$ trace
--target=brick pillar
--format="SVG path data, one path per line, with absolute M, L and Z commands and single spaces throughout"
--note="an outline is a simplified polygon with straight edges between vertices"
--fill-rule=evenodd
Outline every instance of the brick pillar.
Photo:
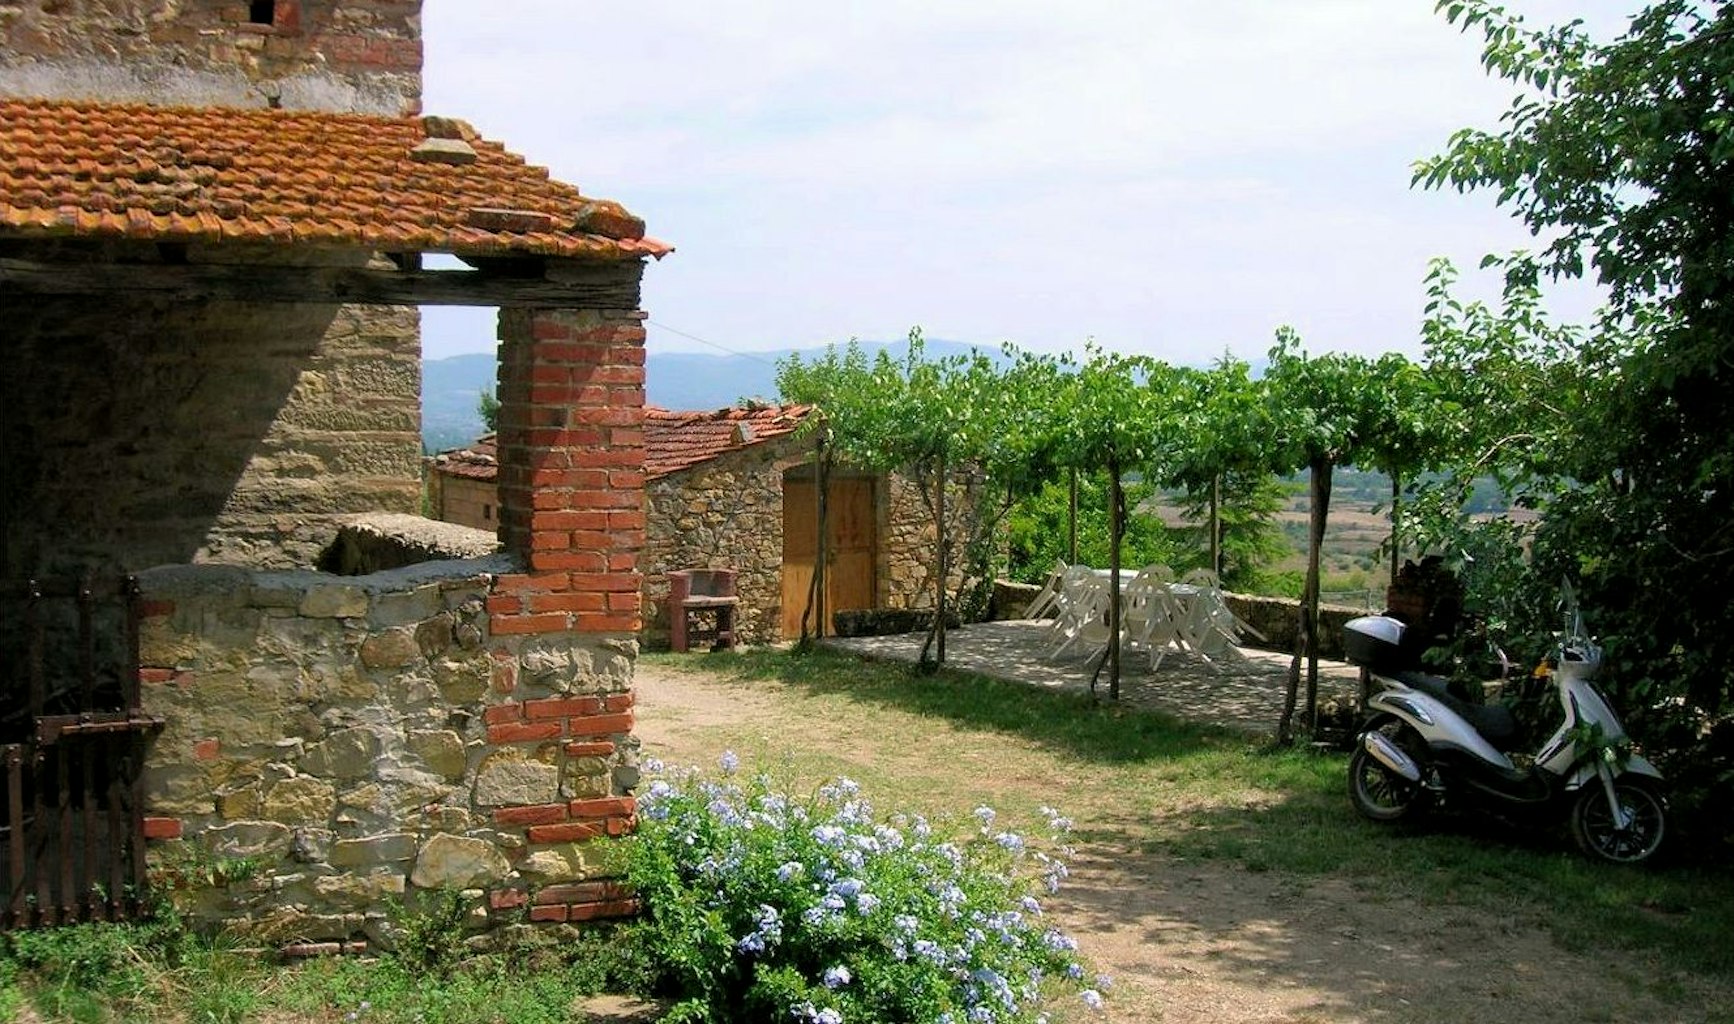
M 498 461 L 499 534 L 505 550 L 518 557 L 527 572 L 499 578 L 489 605 L 492 634 L 636 633 L 641 626 L 637 556 L 645 538 L 643 417 L 645 313 L 636 311 L 510 310 L 500 312 Z

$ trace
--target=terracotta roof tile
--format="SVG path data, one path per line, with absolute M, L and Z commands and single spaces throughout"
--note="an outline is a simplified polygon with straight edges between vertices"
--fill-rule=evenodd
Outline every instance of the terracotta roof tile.
M 435 131 L 451 132 L 434 120 L 296 111 L 159 107 L 31 100 L 0 100 L 0 230 L 35 236 L 137 238 L 167 241 L 232 241 L 307 242 L 385 249 L 411 248 L 465 255 L 525 254 L 613 260 L 665 255 L 671 247 L 643 235 L 643 223 L 616 203 L 588 197 L 491 141 L 466 141 L 475 158 L 463 164 L 412 159 L 410 153 Z
M 645 472 L 651 478 L 666 476 L 727 454 L 793 433 L 811 410 L 809 406 L 772 406 L 749 408 L 727 408 L 711 411 L 674 411 L 652 406 L 645 409 Z M 494 434 L 485 435 L 469 446 L 440 453 L 433 458 L 434 470 L 448 475 L 480 480 L 495 480 L 497 473 L 497 451 Z

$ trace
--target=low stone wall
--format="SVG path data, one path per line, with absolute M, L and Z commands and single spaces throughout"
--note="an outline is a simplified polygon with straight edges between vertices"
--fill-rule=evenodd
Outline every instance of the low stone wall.
M 1235 615 L 1263 635 L 1263 639 L 1248 637 L 1249 644 L 1265 650 L 1292 652 L 1297 648 L 1299 632 L 1299 602 L 1295 599 L 1225 593 L 1226 602 Z M 1337 660 L 1344 659 L 1342 636 L 1344 624 L 1350 619 L 1367 614 L 1366 610 L 1345 606 L 1321 604 L 1319 614 L 1319 657 Z
M 638 643 L 629 637 L 573 633 L 513 634 L 489 629 L 496 574 L 513 570 L 507 558 L 499 556 L 465 562 L 441 562 L 358 577 L 184 565 L 142 573 L 141 677 L 144 709 L 168 723 L 149 748 L 145 774 L 147 829 L 159 867 L 178 873 L 190 862 L 208 867 L 189 874 L 204 883 L 177 894 L 194 918 L 256 941 L 289 944 L 367 939 L 390 945 L 392 908 L 421 890 L 458 890 L 471 902 L 471 924 L 581 920 L 630 912 L 632 902 L 615 882 L 615 837 L 631 828 L 638 775 L 630 683 Z

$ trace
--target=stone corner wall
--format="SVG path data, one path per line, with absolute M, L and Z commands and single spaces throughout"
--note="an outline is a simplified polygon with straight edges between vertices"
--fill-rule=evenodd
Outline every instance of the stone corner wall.
M 647 519 L 642 563 L 646 642 L 666 647 L 669 633 L 666 598 L 669 591 L 667 572 L 689 568 L 731 568 L 737 570 L 738 605 L 735 628 L 738 643 L 765 644 L 782 640 L 783 468 L 805 456 L 811 443 L 789 435 L 733 452 L 684 471 L 661 476 L 646 482 Z
M 934 605 L 934 553 L 937 537 L 936 525 L 915 479 L 903 473 L 891 473 L 885 477 L 880 518 L 879 586 L 881 607 L 896 609 L 931 609 Z M 948 592 L 954 595 L 962 582 L 963 556 L 969 532 L 975 521 L 975 504 L 981 474 L 964 468 L 952 473 L 946 496 L 946 512 L 949 555 L 947 582 Z
M 632 828 L 638 771 L 630 682 L 638 644 L 629 637 L 578 634 L 501 634 L 490 627 L 494 585 L 509 560 L 497 556 L 354 577 L 185 565 L 142 573 L 141 679 L 144 709 L 168 723 L 150 747 L 145 772 L 147 830 L 162 865 L 197 859 L 251 864 L 246 874 L 181 894 L 193 918 L 262 942 L 283 944 L 364 939 L 392 943 L 391 907 L 421 890 L 451 889 L 466 895 L 473 924 L 582 920 L 631 912 L 635 905 L 619 884 L 617 837 Z

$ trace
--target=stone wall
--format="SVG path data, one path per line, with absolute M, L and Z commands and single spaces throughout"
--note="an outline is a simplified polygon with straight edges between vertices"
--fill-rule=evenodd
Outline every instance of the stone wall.
M 0 95 L 202 106 L 278 107 L 392 115 L 420 112 L 422 50 L 419 0 L 279 0 L 263 4 L 240 0 L 13 0 L 0 4 Z
M 0 295 L 0 322 L 7 324 L 7 372 L 0 376 L 0 447 L 6 466 L 0 504 L 8 528 L 0 552 L 0 577 L 137 569 L 166 564 L 216 562 L 268 568 L 308 567 L 331 542 L 343 517 L 357 512 L 419 512 L 419 312 L 413 308 L 305 304 L 177 303 L 153 297 L 88 299 Z M 37 246 L 12 245 L 7 252 L 30 258 Z
M 898 473 L 889 477 L 882 521 L 880 564 L 881 607 L 896 609 L 931 609 L 934 605 L 934 584 L 936 531 L 934 519 L 915 479 Z M 963 471 L 956 472 L 947 495 L 948 546 L 950 550 L 947 581 L 948 594 L 954 597 L 962 579 L 963 556 L 970 527 L 974 520 L 977 474 Z
M 688 568 L 732 568 L 738 571 L 737 641 L 751 645 L 781 641 L 784 470 L 811 458 L 811 442 L 786 436 L 731 452 L 687 470 L 650 480 L 646 486 L 648 517 L 643 563 L 646 632 L 654 642 L 666 643 L 669 627 L 667 616 L 668 572 Z
M 371 939 L 389 944 L 391 905 L 422 890 L 449 889 L 467 893 L 473 922 L 580 920 L 630 911 L 630 900 L 613 881 L 614 843 L 631 826 L 638 777 L 630 684 L 638 644 L 628 636 L 502 634 L 490 626 L 489 603 L 509 560 L 496 556 L 481 561 L 438 563 L 356 578 L 191 565 L 147 571 L 141 648 L 143 707 L 168 722 L 150 748 L 145 777 L 147 828 L 160 864 L 253 862 L 236 880 L 181 893 L 186 909 L 199 919 L 270 944 Z

